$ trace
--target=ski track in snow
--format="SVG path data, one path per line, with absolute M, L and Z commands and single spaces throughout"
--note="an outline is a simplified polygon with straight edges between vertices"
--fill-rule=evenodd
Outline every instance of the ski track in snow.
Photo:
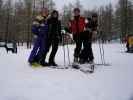
M 0 68 L 1 66 L 0 73 L 0 100 L 133 100 L 133 80 L 132 76 L 133 70 L 133 54 L 130 54 L 124 53 L 124 49 L 122 45 L 115 43 L 113 44 L 108 44 L 104 45 L 106 62 L 111 64 L 113 66 L 97 66 L 95 73 L 91 74 L 85 74 L 80 71 L 72 69 L 62 69 L 64 70 L 58 69 L 42 68 L 34 69 L 30 67 L 27 63 L 28 55 L 29 57 L 30 50 L 27 50 L 26 47 L 19 47 L 18 55 L 14 54 L 10 54 L 12 53 L 7 54 L 5 50 L 1 48 L 0 49 Z M 95 61 L 96 63 L 100 63 L 101 62 L 100 57 L 99 48 L 98 44 L 94 44 L 93 47 L 95 57 Z M 56 60 L 58 64 L 63 65 L 63 52 L 62 47 L 61 47 L 58 52 Z M 73 59 L 73 54 L 74 46 L 69 46 L 70 48 L 71 62 Z M 67 53 L 66 56 L 67 58 Z

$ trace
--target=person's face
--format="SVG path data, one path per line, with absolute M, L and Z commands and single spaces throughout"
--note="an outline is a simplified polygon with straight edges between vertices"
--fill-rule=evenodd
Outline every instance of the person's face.
M 54 18 L 57 18 L 58 16 L 57 12 L 56 14 L 55 12 L 53 15 Z
M 92 19 L 93 21 L 97 21 L 97 17 L 93 17 Z
M 44 16 L 48 16 L 49 12 L 48 13 L 48 9 L 43 9 L 42 12 L 43 17 Z
M 74 16 L 79 16 L 80 14 L 81 13 L 77 10 L 75 11 L 74 12 Z

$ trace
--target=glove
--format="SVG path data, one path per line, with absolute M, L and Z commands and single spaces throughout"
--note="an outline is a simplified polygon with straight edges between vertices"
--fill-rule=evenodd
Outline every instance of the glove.
M 35 39 L 39 36 L 36 35 L 34 35 L 33 38 Z
M 97 31 L 92 31 L 92 39 L 96 39 L 97 33 Z

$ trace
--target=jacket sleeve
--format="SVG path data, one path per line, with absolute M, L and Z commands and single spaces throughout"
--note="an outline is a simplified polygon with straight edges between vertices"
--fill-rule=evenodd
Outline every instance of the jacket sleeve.
M 51 18 L 47 19 L 48 31 L 48 38 L 50 36 L 51 32 L 51 23 L 50 19 Z
M 61 21 L 59 21 L 59 26 L 58 27 L 59 29 L 58 30 L 60 39 L 61 37 L 62 39 L 61 28 L 62 30 L 61 25 Z
M 45 20 L 44 17 L 43 17 L 40 15 L 36 16 L 36 17 L 33 22 L 32 25 L 32 29 L 31 29 L 33 34 L 38 35 L 39 35 L 40 31 L 40 27 L 43 20 Z
M 32 24 L 31 30 L 34 35 L 39 35 L 39 31 L 40 23 L 36 20 L 34 20 Z
M 70 20 L 68 24 L 68 28 L 69 26 L 68 31 L 70 33 L 72 33 L 72 20 Z

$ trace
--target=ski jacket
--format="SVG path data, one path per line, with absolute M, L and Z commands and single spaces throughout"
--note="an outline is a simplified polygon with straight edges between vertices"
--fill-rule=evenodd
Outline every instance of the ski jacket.
M 77 17 L 78 18 L 74 17 L 74 20 L 71 20 L 69 24 L 70 31 L 74 34 L 81 34 L 79 33 L 84 32 L 85 26 L 85 18 L 81 16 Z
M 57 19 L 59 18 L 51 18 L 53 17 L 49 18 L 47 22 L 48 24 L 48 37 L 54 39 L 61 39 L 62 38 L 61 33 L 61 21 Z
M 92 25 L 90 25 L 92 30 L 93 31 L 97 31 L 98 23 L 97 21 L 91 21 L 91 23 L 90 24 Z
M 40 15 L 38 16 L 37 16 L 33 22 L 32 27 L 32 33 L 38 36 L 42 36 L 42 37 L 47 35 L 48 33 L 48 24 L 46 20 L 46 17 Z

